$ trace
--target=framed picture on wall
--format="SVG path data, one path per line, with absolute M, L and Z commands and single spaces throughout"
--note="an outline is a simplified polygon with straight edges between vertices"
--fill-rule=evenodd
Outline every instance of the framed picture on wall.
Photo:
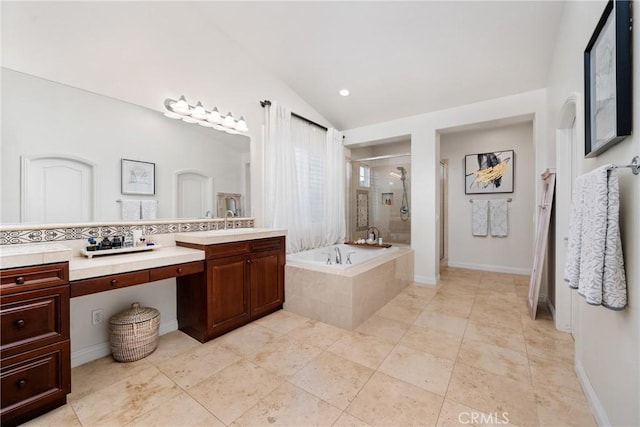
M 121 193 L 124 195 L 155 195 L 155 163 L 125 159 L 121 159 Z
M 507 150 L 505 151 L 499 151 L 466 155 L 464 160 L 465 180 L 465 194 L 513 193 L 514 189 L 514 181 L 515 155 L 514 150 Z
M 632 30 L 631 17 L 631 0 L 609 0 L 584 53 L 585 111 L 585 157 L 595 157 L 630 135 L 632 130 L 632 70 L 631 47 Z

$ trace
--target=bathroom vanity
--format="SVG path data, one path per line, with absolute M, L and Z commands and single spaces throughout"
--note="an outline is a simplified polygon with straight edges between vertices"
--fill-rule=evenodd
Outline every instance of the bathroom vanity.
M 215 234 L 210 232 L 181 234 L 176 236 L 177 245 L 205 251 L 205 270 L 201 273 L 177 278 L 177 312 L 179 329 L 201 342 L 205 342 L 229 331 L 282 308 L 284 300 L 285 232 L 281 230 L 259 230 L 251 231 L 247 230 L 244 234 L 234 235 L 232 240 L 223 234 Z
M 0 412 L 2 425 L 17 425 L 66 403 L 66 395 L 71 392 L 70 311 L 70 298 L 82 296 L 176 277 L 177 287 L 177 314 L 179 329 L 199 340 L 204 342 L 281 308 L 284 300 L 285 231 L 250 228 L 175 234 L 176 245 L 152 251 L 92 258 L 72 256 L 72 248 L 56 243 L 2 246 L 1 257 L 0 317 L 2 328 L 0 352 L 1 402 Z

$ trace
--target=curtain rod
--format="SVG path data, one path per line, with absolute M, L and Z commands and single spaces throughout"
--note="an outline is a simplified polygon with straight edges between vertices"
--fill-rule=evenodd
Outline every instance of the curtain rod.
M 291 112 L 292 116 L 296 117 L 300 119 L 327 131 L 328 131 L 328 128 L 309 119 L 297 114 L 293 112 Z M 260 101 L 260 105 L 264 108 L 266 106 L 270 106 L 272 101 L 268 100 L 263 100 L 265 101 Z

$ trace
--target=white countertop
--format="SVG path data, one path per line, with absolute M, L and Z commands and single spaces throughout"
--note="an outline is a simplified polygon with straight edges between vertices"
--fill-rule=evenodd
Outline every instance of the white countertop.
M 273 237 L 286 236 L 287 231 L 283 229 L 255 228 L 241 228 L 235 229 L 197 232 L 179 233 L 175 233 L 175 241 L 179 242 L 203 245 L 209 245 L 258 239 Z
M 164 246 L 148 251 L 87 258 L 82 256 L 73 256 L 73 248 L 61 243 L 30 243 L 25 244 L 0 246 L 0 268 L 13 268 L 69 261 L 69 273 L 71 281 L 102 276 L 196 261 L 205 260 L 205 254 L 203 250 L 176 246 Z M 207 245 L 282 236 L 286 236 L 286 230 L 261 228 L 242 228 L 238 229 L 197 232 L 175 233 L 175 241 L 203 245 Z
M 81 257 L 73 257 L 70 261 L 69 267 L 70 281 L 140 270 L 196 261 L 204 260 L 205 254 L 203 250 L 172 246 L 159 248 L 144 252 L 136 252 L 132 253 L 111 255 L 91 258 Z
M 0 268 L 15 268 L 27 266 L 69 261 L 72 257 L 72 248 L 59 243 L 28 243 L 30 244 L 8 245 L 0 246 Z

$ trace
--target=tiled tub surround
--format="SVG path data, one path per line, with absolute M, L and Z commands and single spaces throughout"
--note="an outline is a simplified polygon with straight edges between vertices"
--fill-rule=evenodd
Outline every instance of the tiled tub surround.
M 372 251 L 380 251 L 380 255 L 365 262 L 347 267 L 326 265 L 296 260 L 295 255 L 287 257 L 285 288 L 285 310 L 349 330 L 356 328 L 413 282 L 414 270 L 413 250 L 409 247 L 397 246 L 392 252 L 381 249 L 368 249 Z M 326 252 L 334 249 L 326 247 Z M 347 254 L 343 253 L 343 262 Z
M 189 220 L 185 219 L 148 221 L 121 222 L 104 222 L 61 224 L 52 224 L 0 225 L 0 245 L 4 245 L 77 240 L 92 237 L 101 237 L 130 234 L 133 230 L 141 230 L 144 235 L 152 235 L 191 232 L 198 232 L 224 229 L 224 219 L 218 218 L 214 219 L 197 219 Z M 227 220 L 229 225 L 232 229 L 254 227 L 255 219 L 250 218 L 235 218 Z

